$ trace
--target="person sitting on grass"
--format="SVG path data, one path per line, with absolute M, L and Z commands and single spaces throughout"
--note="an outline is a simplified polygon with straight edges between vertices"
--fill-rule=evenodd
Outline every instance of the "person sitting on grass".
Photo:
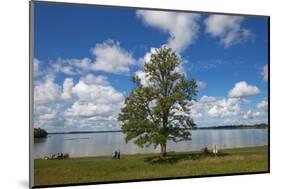
M 120 150 L 118 150 L 117 155 L 117 159 L 120 159 Z
M 114 151 L 112 157 L 112 159 L 116 159 L 118 154 L 117 155 L 117 151 Z

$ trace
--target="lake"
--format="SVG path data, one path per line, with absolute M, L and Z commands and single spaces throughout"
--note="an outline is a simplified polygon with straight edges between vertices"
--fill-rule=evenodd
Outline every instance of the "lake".
M 112 155 L 113 151 L 119 149 L 122 155 L 123 154 L 149 153 L 154 152 L 158 153 L 161 149 L 159 147 L 155 149 L 152 146 L 147 148 L 140 148 L 130 141 L 126 144 L 124 140 L 125 135 L 121 132 L 109 132 L 105 133 L 98 133 L 76 134 L 49 134 L 46 139 L 35 139 L 34 146 L 34 158 L 41 158 L 56 153 L 69 153 L 70 157 L 74 157 Z M 210 148 L 215 144 L 222 148 L 248 147 L 253 146 L 260 146 L 268 144 L 268 129 L 208 129 L 204 130 L 192 130 L 192 141 L 183 141 L 178 143 L 170 142 L 167 143 L 167 151 L 174 151 L 179 152 L 184 151 L 199 150 L 206 146 Z

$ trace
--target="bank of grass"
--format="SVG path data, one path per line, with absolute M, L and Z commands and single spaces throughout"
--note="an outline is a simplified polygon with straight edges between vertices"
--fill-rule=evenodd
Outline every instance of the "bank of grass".
M 98 157 L 93 157 L 73 158 L 66 160 L 35 160 L 34 165 L 34 182 L 35 186 L 46 185 L 81 183 L 98 182 L 115 181 L 144 179 L 163 178 L 167 177 L 196 176 L 227 174 L 254 172 L 268 172 L 268 146 L 263 146 L 261 147 L 241 148 L 221 150 L 218 156 L 204 154 L 200 152 L 169 152 L 166 160 L 161 160 L 158 154 L 149 154 L 121 155 L 121 159 L 112 159 L 108 156 Z

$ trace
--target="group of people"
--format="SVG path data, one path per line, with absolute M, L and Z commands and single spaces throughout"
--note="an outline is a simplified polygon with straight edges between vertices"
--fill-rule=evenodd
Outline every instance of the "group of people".
M 56 154 L 52 154 L 51 157 L 44 156 L 46 157 L 43 159 L 52 160 L 58 160 L 69 159 L 69 154 L 68 153 L 64 154 L 62 153 L 58 153 Z
M 208 154 L 213 153 L 214 155 L 218 155 L 219 151 L 218 149 L 219 149 L 218 145 L 216 143 L 214 146 L 213 144 L 211 151 L 208 147 L 204 147 L 202 150 L 203 153 Z
M 120 150 L 115 150 L 112 156 L 112 159 L 120 159 Z

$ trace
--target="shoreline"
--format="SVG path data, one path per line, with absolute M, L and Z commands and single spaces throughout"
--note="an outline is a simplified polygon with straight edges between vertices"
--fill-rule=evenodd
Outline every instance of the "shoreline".
M 241 149 L 258 148 L 267 147 L 268 149 L 268 144 L 264 145 L 256 146 L 252 146 L 234 147 L 227 147 L 225 148 L 218 146 L 219 147 L 219 151 L 222 150 L 237 150 Z M 70 155 L 70 159 L 90 158 L 105 158 L 112 157 L 112 155 L 108 155 L 90 156 L 72 156 L 69 154 Z M 121 152 L 121 156 L 135 156 L 152 155 L 156 155 L 160 153 L 160 151 L 158 152 L 141 153 L 123 154 Z M 167 151 L 167 154 L 175 154 L 180 153 L 178 154 L 187 153 L 196 153 L 201 152 L 202 149 L 194 149 L 196 150 L 184 151 Z M 43 156 L 42 158 L 33 158 L 33 160 L 45 160 Z M 208 147 L 208 148 L 210 151 L 213 149 Z M 62 154 L 66 154 L 68 153 L 64 153 Z M 58 153 L 53 153 L 56 154 Z
M 267 129 L 269 128 L 268 125 L 257 126 L 247 125 L 241 126 L 243 125 L 237 125 L 233 126 L 218 126 L 202 127 L 192 128 L 188 129 L 191 131 L 196 130 L 227 130 L 244 129 Z M 106 130 L 104 131 L 78 131 L 60 132 L 48 132 L 48 135 L 67 134 L 83 134 L 100 133 L 107 133 L 124 132 L 121 130 Z

